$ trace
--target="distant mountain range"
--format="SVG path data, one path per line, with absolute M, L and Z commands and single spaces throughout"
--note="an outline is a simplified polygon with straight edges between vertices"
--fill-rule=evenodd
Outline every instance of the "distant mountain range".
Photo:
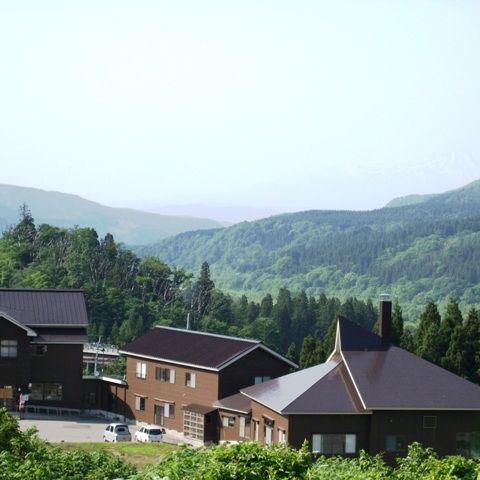
M 408 312 L 413 318 L 428 300 L 443 301 L 450 295 L 456 295 L 464 305 L 480 303 L 480 180 L 466 186 L 443 194 L 404 197 L 394 200 L 381 209 L 363 212 L 343 211 L 310 211 L 279 215 L 252 222 L 243 222 L 227 228 L 183 233 L 137 250 L 142 255 L 156 255 L 166 262 L 197 272 L 204 259 L 210 263 L 213 278 L 220 288 L 257 297 L 266 292 L 274 293 L 281 287 L 285 286 L 293 290 L 303 289 L 312 294 L 324 293 L 341 297 L 352 296 L 375 298 L 381 291 L 386 290 L 405 304 Z
M 75 195 L 45 190 L 8 185 L 0 185 L 0 230 L 18 222 L 19 206 L 23 203 L 27 204 L 37 224 L 46 223 L 56 226 L 69 228 L 75 226 L 95 228 L 99 235 L 103 236 L 107 233 L 112 233 L 117 241 L 133 245 L 141 245 L 150 243 L 166 237 L 193 230 L 209 229 L 223 227 L 222 223 L 212 219 L 181 216 L 163 215 L 130 209 L 108 207 Z

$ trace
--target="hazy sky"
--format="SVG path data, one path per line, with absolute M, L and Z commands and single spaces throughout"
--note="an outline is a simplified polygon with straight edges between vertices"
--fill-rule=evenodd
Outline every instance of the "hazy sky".
M 0 182 L 75 193 L 109 205 L 145 208 L 163 204 L 206 203 L 246 205 L 283 210 L 315 208 L 375 209 L 399 194 L 441 192 L 480 178 L 480 1 L 442 0 L 325 1 L 315 0 L 194 1 L 98 0 L 90 1 L 0 0 Z

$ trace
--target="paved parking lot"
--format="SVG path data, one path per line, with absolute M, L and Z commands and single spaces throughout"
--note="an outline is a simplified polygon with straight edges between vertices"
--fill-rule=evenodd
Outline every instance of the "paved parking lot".
M 33 426 L 37 428 L 40 438 L 53 442 L 99 442 L 103 441 L 102 436 L 103 431 L 110 421 L 102 419 L 74 417 L 68 418 L 49 417 L 49 418 L 42 417 L 32 418 L 20 419 L 20 427 L 23 431 Z M 178 443 L 182 441 L 182 437 L 178 434 L 171 432 L 163 436 L 166 443 Z M 132 436 L 140 426 L 134 425 L 129 425 Z

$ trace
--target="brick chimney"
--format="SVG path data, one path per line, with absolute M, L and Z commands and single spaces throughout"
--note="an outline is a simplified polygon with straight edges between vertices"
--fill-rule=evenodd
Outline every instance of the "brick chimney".
M 392 304 L 389 293 L 383 293 L 380 295 L 379 314 L 378 322 L 379 330 L 379 334 L 382 339 L 382 343 L 387 345 L 391 343 L 392 317 Z

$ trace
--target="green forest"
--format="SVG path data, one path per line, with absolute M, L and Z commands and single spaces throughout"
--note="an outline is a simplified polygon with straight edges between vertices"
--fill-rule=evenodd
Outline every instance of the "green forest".
M 274 295 L 267 293 L 258 300 L 251 300 L 245 295 L 235 297 L 217 288 L 211 276 L 208 262 L 203 262 L 197 275 L 166 264 L 155 257 L 140 258 L 114 240 L 110 233 L 101 239 L 92 228 L 63 229 L 45 224 L 37 226 L 28 209 L 24 205 L 18 223 L 5 231 L 0 241 L 0 287 L 15 288 L 76 288 L 84 290 L 90 322 L 89 334 L 92 341 L 99 339 L 120 346 L 136 338 L 155 325 L 167 325 L 184 328 L 188 315 L 192 328 L 209 332 L 259 339 L 275 350 L 286 355 L 304 368 L 324 361 L 333 348 L 336 316 L 342 315 L 370 330 L 375 330 L 378 312 L 376 302 L 349 297 L 342 299 L 324 294 L 310 295 L 304 290 L 278 289 Z M 456 297 L 450 296 L 441 310 L 435 302 L 426 302 L 415 322 L 417 328 L 413 329 L 404 321 L 401 303 L 395 301 L 393 311 L 393 341 L 400 346 L 471 380 L 480 383 L 480 315 L 473 304 L 463 314 Z
M 345 299 L 352 296 L 362 299 L 374 298 L 385 289 L 401 302 L 407 319 L 415 322 L 425 305 L 432 300 L 445 309 L 449 295 L 455 295 L 464 310 L 480 299 L 480 180 L 460 189 L 442 194 L 415 198 L 416 203 L 396 201 L 385 208 L 366 212 L 343 211 L 311 211 L 280 215 L 253 222 L 244 222 L 225 229 L 188 232 L 136 250 L 139 256 L 154 255 L 171 264 L 196 272 L 204 261 L 208 262 L 217 286 L 227 292 L 243 293 L 258 300 L 265 294 L 287 286 L 294 293 L 305 289 L 307 295 L 325 294 Z

